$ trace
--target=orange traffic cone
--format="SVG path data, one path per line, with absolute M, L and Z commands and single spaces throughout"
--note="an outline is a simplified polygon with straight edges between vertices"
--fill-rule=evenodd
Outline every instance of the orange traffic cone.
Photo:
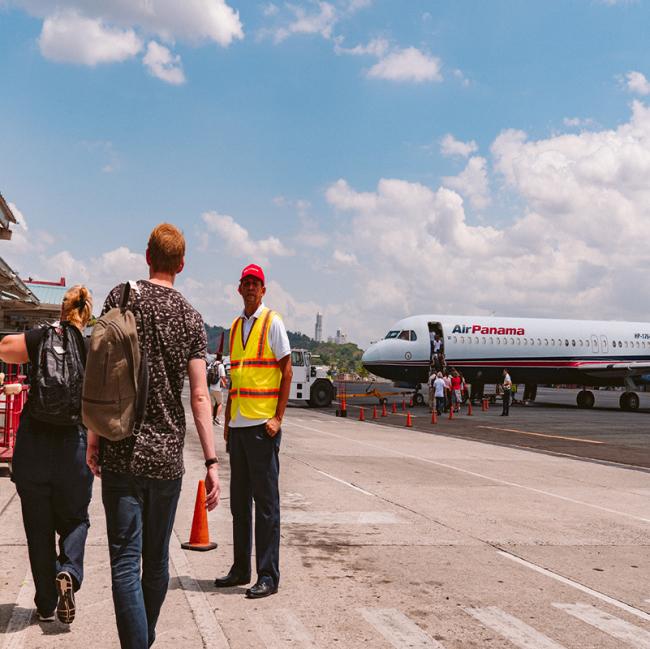
M 359 417 L 359 421 L 365 421 L 365 417 L 364 408 L 362 407 L 360 408 Z
M 412 427 L 412 419 L 411 414 L 409 411 L 407 414 L 406 423 L 406 427 Z
M 340 416 L 343 417 L 347 417 L 347 407 L 345 395 L 342 399 L 341 406 L 341 412 Z
M 373 406 L 373 411 L 372 418 L 375 419 L 377 418 L 377 407 L 375 406 Z
M 183 549 L 198 551 L 207 551 L 217 548 L 217 543 L 210 542 L 207 517 L 206 498 L 206 491 L 204 481 L 200 479 L 198 486 L 190 538 L 189 542 L 180 544 Z
M 472 409 L 472 405 L 471 400 L 468 400 L 468 410 L 467 414 L 468 416 L 472 416 L 473 414 Z
M 453 404 L 450 404 L 449 410 L 449 414 L 448 418 L 449 420 L 453 420 L 454 416 L 453 414 L 454 412 L 454 408 Z
M 393 414 L 397 413 L 397 403 L 395 402 L 393 402 L 392 407 L 392 412 Z
M 388 417 L 388 413 L 386 411 L 386 402 L 384 401 L 381 405 L 381 416 L 384 417 Z
M 437 424 L 437 412 L 434 408 L 432 411 L 431 423 L 433 424 Z

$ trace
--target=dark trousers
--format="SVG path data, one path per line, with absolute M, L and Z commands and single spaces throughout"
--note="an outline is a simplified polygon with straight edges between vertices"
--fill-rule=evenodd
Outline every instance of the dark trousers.
M 13 459 L 13 479 L 20 497 L 31 570 L 35 585 L 35 605 L 41 614 L 50 614 L 55 610 L 58 599 L 55 580 L 58 571 L 67 571 L 72 577 L 75 590 L 80 587 L 83 580 L 83 562 L 89 523 L 88 508 L 92 493 L 93 476 L 86 464 L 87 434 L 82 426 L 51 427 L 40 422 L 34 422 L 27 414 L 22 417 L 17 433 Z M 58 554 L 56 547 L 56 534 L 59 534 Z
M 509 410 L 511 399 L 511 391 L 509 390 L 504 389 L 503 394 L 503 407 L 502 414 L 505 415 L 509 415 Z
M 147 478 L 103 470 L 102 475 L 102 497 L 105 510 L 111 568 L 113 599 L 121 647 L 131 649 L 145 649 L 153 644 L 155 637 L 155 627 L 167 592 L 169 580 L 169 543 L 181 488 L 182 479 L 168 480 Z
M 443 397 L 437 397 L 435 398 L 436 402 L 436 410 L 438 415 L 442 414 L 443 411 L 445 407 L 445 398 Z
M 272 438 L 266 432 L 265 425 L 229 429 L 229 443 L 231 472 L 230 491 L 230 502 L 233 521 L 233 534 L 234 556 L 233 571 L 242 576 L 250 575 L 252 546 L 252 504 L 255 503 L 255 533 L 256 565 L 258 580 L 267 579 L 277 588 L 279 581 L 280 511 L 279 490 L 279 455 L 281 432 Z

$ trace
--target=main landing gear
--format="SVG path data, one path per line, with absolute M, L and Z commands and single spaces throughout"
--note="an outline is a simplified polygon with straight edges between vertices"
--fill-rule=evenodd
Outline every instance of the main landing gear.
M 577 395 L 577 407 L 581 409 L 589 409 L 593 408 L 595 402 L 595 398 L 593 392 L 583 389 Z
M 635 392 L 627 391 L 622 394 L 619 400 L 619 404 L 621 409 L 625 411 L 633 411 L 638 409 L 640 404 L 639 396 Z

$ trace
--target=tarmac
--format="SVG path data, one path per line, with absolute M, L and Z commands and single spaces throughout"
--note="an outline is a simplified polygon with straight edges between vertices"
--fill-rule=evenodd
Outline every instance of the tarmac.
M 406 413 L 378 419 L 357 420 L 358 410 L 349 406 L 348 418 L 333 417 L 333 411 L 290 407 L 285 418 L 280 459 L 282 512 L 281 579 L 279 593 L 263 600 L 245 600 L 243 586 L 217 591 L 211 582 L 228 571 L 232 556 L 228 487 L 229 469 L 220 428 L 215 428 L 221 462 L 222 501 L 209 518 L 211 539 L 220 543 L 215 552 L 195 553 L 179 549 L 189 535 L 198 480 L 204 476 L 199 442 L 189 416 L 184 484 L 171 545 L 171 580 L 154 647 L 213 648 L 469 649 L 473 648 L 572 649 L 650 649 L 650 474 L 645 464 L 650 442 L 647 412 L 624 413 L 614 409 L 618 395 L 596 396 L 602 410 L 580 411 L 545 392 L 534 407 L 513 406 L 510 418 L 500 417 L 499 406 L 431 424 L 427 408 L 412 409 L 415 428 L 405 428 Z M 84 584 L 77 598 L 77 618 L 71 626 L 37 622 L 32 607 L 33 593 L 19 503 L 7 474 L 0 476 L 0 648 L 5 649 L 65 647 L 118 648 L 112 605 L 104 520 L 98 481 L 94 491 Z M 642 394 L 642 407 L 647 408 L 650 400 Z

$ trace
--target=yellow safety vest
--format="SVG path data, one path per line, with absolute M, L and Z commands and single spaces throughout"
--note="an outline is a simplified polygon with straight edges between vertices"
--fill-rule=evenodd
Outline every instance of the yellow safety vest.
M 233 422 L 239 414 L 248 419 L 269 419 L 275 416 L 282 374 L 278 362 L 269 346 L 268 335 L 272 319 L 275 313 L 265 307 L 253 324 L 245 346 L 243 340 L 243 318 L 239 317 L 232 323 L 230 331 L 230 364 L 231 386 L 230 392 L 231 404 L 230 418 Z

